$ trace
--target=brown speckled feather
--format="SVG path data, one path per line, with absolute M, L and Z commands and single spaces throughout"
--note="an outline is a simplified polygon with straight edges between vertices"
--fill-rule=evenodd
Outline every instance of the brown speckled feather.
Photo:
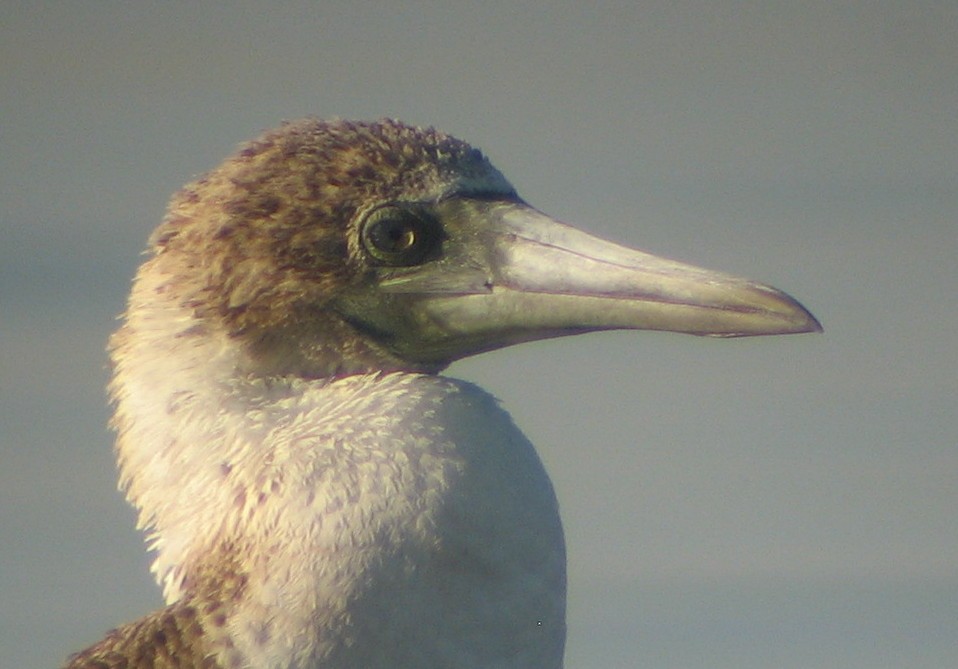
M 189 582 L 189 586 L 205 593 L 203 598 L 190 595 L 160 610 L 110 631 L 99 643 L 71 656 L 63 669 L 225 669 L 240 663 L 227 632 L 227 610 L 230 604 L 243 595 L 246 585 L 246 577 L 236 573 L 233 559 L 225 557 L 220 565 L 221 569 L 199 570 Z
M 177 603 L 113 630 L 99 643 L 71 657 L 63 669 L 219 669 L 220 666 L 212 655 L 205 628 L 210 622 L 210 614 L 202 614 L 195 606 L 185 603 Z

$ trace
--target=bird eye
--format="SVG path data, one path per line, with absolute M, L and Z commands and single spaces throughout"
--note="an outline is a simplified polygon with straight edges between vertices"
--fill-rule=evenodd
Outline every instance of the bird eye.
M 421 263 L 435 247 L 439 239 L 436 223 L 423 214 L 403 207 L 387 206 L 374 211 L 365 222 L 362 231 L 362 242 L 367 252 L 375 259 L 385 264 L 396 266 L 411 266 Z

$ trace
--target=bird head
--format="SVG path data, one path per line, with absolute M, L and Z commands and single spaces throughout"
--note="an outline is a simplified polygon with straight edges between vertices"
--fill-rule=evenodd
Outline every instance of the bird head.
M 549 217 L 523 201 L 511 185 L 476 148 L 433 129 L 419 129 L 388 120 L 371 123 L 310 120 L 289 123 L 266 133 L 178 193 L 150 243 L 152 255 L 140 273 L 152 275 L 147 296 L 189 311 L 193 319 L 182 335 L 217 333 L 242 351 L 241 364 L 250 374 L 319 377 L 376 370 L 439 371 L 456 359 L 520 342 L 608 329 L 650 329 L 723 337 L 796 333 L 821 330 L 813 316 L 788 295 L 762 284 L 654 256 L 598 239 Z

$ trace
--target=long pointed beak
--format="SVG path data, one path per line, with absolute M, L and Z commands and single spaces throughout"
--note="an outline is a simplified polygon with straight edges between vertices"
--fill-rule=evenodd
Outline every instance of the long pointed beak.
M 800 304 L 782 291 L 760 283 L 660 257 L 605 241 L 556 221 L 532 209 L 514 209 L 502 218 L 506 231 L 499 246 L 502 261 L 499 266 L 501 294 L 518 293 L 514 298 L 540 313 L 535 317 L 545 322 L 555 318 L 557 327 L 573 322 L 583 327 L 661 330 L 720 337 L 785 334 L 821 331 L 820 323 Z M 552 296 L 541 300 L 533 296 Z
M 767 285 L 659 257 L 599 239 L 553 219 L 524 204 L 508 203 L 472 204 L 469 215 L 452 215 L 465 230 L 463 248 L 455 252 L 456 240 L 450 242 L 452 260 L 427 278 L 406 277 L 385 290 L 407 294 L 411 299 L 404 302 L 406 329 L 415 322 L 416 337 L 401 337 L 392 343 L 412 359 L 449 361 L 464 356 L 525 341 L 610 329 L 663 330 L 718 337 L 786 334 L 822 331 L 819 322 L 792 297 Z M 456 287 L 434 290 L 422 288 L 425 284 Z

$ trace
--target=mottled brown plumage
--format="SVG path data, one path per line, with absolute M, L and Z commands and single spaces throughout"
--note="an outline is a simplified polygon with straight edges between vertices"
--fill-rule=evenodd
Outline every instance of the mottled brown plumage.
M 194 605 L 181 601 L 136 621 L 113 630 L 99 643 L 72 656 L 63 669 L 224 669 L 217 663 L 209 646 L 210 639 L 209 618 L 201 615 Z
M 229 607 L 245 594 L 248 579 L 237 569 L 238 556 L 235 552 L 222 557 L 222 561 L 197 570 L 187 582 L 188 595 L 167 607 L 110 631 L 100 642 L 70 657 L 63 669 L 235 669 L 241 665 L 241 659 L 235 654 L 226 626 Z
M 433 129 L 416 129 L 387 119 L 374 124 L 309 119 L 284 125 L 261 136 L 174 196 L 165 219 L 150 238 L 155 271 L 171 277 L 164 289 L 177 293 L 177 301 L 191 305 L 208 324 L 222 328 L 228 336 L 241 338 L 255 356 L 264 355 L 271 366 L 280 350 L 295 373 L 323 376 L 342 371 L 334 366 L 350 361 L 354 373 L 357 361 L 366 360 L 365 368 L 410 367 L 371 342 L 355 336 L 354 327 L 325 307 L 347 288 L 374 281 L 370 266 L 357 247 L 357 224 L 369 209 L 392 201 L 433 201 L 439 196 L 466 195 L 470 182 L 502 182 L 503 198 L 515 195 L 478 149 Z M 318 317 L 324 320 L 323 338 L 299 336 L 303 326 L 311 330 Z M 309 346 L 293 350 L 305 340 Z

